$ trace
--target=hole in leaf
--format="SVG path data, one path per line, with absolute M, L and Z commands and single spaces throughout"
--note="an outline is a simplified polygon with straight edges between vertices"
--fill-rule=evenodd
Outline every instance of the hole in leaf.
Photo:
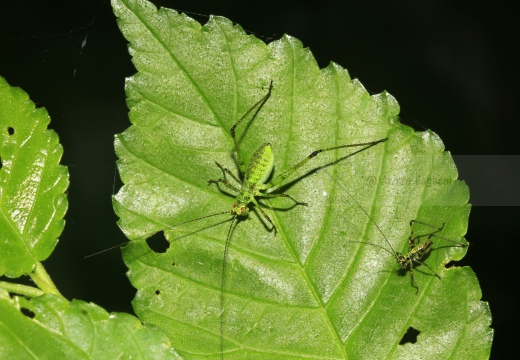
M 35 317 L 35 313 L 32 311 L 26 308 L 23 308 L 23 306 L 20 310 L 22 314 L 29 318 L 33 319 Z
M 151 250 L 157 253 L 165 253 L 171 244 L 165 239 L 162 233 L 157 233 L 151 237 L 146 240 L 146 242 Z
M 455 261 L 452 261 L 448 262 L 448 263 L 444 265 L 446 269 L 450 269 L 448 268 L 452 267 L 456 265 L 456 262 Z
M 172 266 L 175 266 L 175 262 L 172 262 Z
M 409 327 L 407 331 L 403 336 L 403 337 L 399 343 L 399 345 L 403 345 L 407 343 L 411 343 L 413 344 L 417 342 L 417 338 L 420 333 L 421 332 L 417 330 L 412 327 Z
M 9 135 L 13 135 L 15 131 L 16 130 L 12 127 L 8 127 L 7 130 Z
M 160 290 L 156 290 L 155 293 L 157 295 L 159 295 L 161 293 Z

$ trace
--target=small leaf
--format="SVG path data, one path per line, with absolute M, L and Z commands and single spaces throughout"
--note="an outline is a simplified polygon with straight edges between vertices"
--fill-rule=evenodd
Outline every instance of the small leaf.
M 45 295 L 23 302 L 22 310 L 17 310 L 9 300 L 0 299 L 0 338 L 2 358 L 9 359 L 160 359 L 181 359 L 171 348 L 168 337 L 158 327 L 142 325 L 140 321 L 134 317 L 124 313 L 108 313 L 96 305 L 77 300 L 69 302 L 55 295 Z
M 222 345 L 225 359 L 242 358 L 294 359 L 307 358 L 353 359 L 410 358 L 488 358 L 492 339 L 489 307 L 482 301 L 477 279 L 470 268 L 443 268 L 448 261 L 460 259 L 467 250 L 440 238 L 433 238 L 434 249 L 425 262 L 440 275 L 441 280 L 430 274 L 425 266 L 416 267 L 417 296 L 408 277 L 401 277 L 390 248 L 407 253 L 410 220 L 416 219 L 438 226 L 447 223 L 439 235 L 464 244 L 469 211 L 467 186 L 458 180 L 455 165 L 437 135 L 430 131 L 418 133 L 398 122 L 399 104 L 387 93 L 370 96 L 357 80 L 352 80 L 345 69 L 334 63 L 320 70 L 309 50 L 289 35 L 267 45 L 224 18 L 214 17 L 204 26 L 184 15 L 165 8 L 158 10 L 146 1 L 112 0 L 122 33 L 127 37 L 138 73 L 127 80 L 126 88 L 132 126 L 116 137 L 119 171 L 125 185 L 114 198 L 114 207 L 120 218 L 119 225 L 132 241 L 123 251 L 130 281 L 138 290 L 133 306 L 142 321 L 158 325 L 169 334 L 177 351 L 187 358 L 220 358 Z M 238 175 L 230 127 L 266 93 L 270 82 L 274 81 L 272 95 L 251 122 L 236 128 L 241 154 L 247 160 L 262 143 L 269 142 L 275 153 L 275 175 L 292 167 L 316 149 L 388 138 L 387 142 L 346 158 L 352 151 L 340 150 L 320 154 L 293 176 L 281 190 L 310 206 L 295 206 L 287 199 L 260 200 L 279 230 L 276 236 L 257 209 L 233 228 L 225 271 L 225 287 L 221 289 L 222 260 L 231 216 L 211 217 L 177 226 L 183 222 L 230 209 L 234 199 L 206 182 L 224 176 L 213 162 L 217 161 Z M 163 229 L 171 245 L 163 254 L 152 251 L 143 239 Z M 410 327 L 420 332 L 415 343 L 400 343 Z
M 4 79 L 0 77 L 0 158 L 1 162 L 0 177 L 0 253 L 0 274 L 15 277 L 32 272 L 38 262 L 44 260 L 51 254 L 64 227 L 63 217 L 67 209 L 67 199 L 64 193 L 68 186 L 68 172 L 66 167 L 59 165 L 63 151 L 56 133 L 47 129 L 50 119 L 44 107 L 36 109 L 34 104 L 23 90 L 15 87 L 10 87 Z

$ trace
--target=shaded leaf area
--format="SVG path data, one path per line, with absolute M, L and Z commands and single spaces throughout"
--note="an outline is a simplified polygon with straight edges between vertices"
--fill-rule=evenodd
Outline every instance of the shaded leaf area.
M 18 277 L 33 271 L 38 261 L 44 260 L 51 254 L 64 227 L 63 217 L 67 209 L 67 199 L 64 193 L 68 186 L 68 172 L 66 167 L 59 165 L 63 151 L 56 133 L 47 129 L 50 119 L 45 108 L 37 108 L 21 88 L 11 87 L 4 79 L 0 77 L 0 216 L 0 275 Z
M 143 326 L 139 320 L 131 315 L 120 313 L 108 313 L 97 305 L 77 300 L 69 302 L 55 295 L 44 295 L 28 301 L 20 298 L 10 299 L 4 295 L 0 300 L 0 338 L 2 358 L 9 359 L 161 359 L 181 358 L 171 349 L 168 337 L 160 328 L 152 326 Z M 13 306 L 17 299 L 21 302 Z
M 408 252 L 409 220 L 416 219 L 443 228 L 439 235 L 464 244 L 470 207 L 468 187 L 457 179 L 455 164 L 439 138 L 430 131 L 418 133 L 398 122 L 399 104 L 387 93 L 370 96 L 357 80 L 352 80 L 346 70 L 333 63 L 321 70 L 309 50 L 290 35 L 266 45 L 226 19 L 215 16 L 204 26 L 184 15 L 140 1 L 113 0 L 113 5 L 121 30 L 130 43 L 129 48 L 138 73 L 127 80 L 126 88 L 132 126 L 115 138 L 119 169 L 124 185 L 114 199 L 114 207 L 120 218 L 119 225 L 132 241 L 123 251 L 130 281 L 138 290 L 133 306 L 141 320 L 158 325 L 169 334 L 176 350 L 186 358 L 267 359 L 370 359 L 415 357 L 428 358 L 487 358 L 491 347 L 490 313 L 487 304 L 479 301 L 481 296 L 477 280 L 470 268 L 444 268 L 445 263 L 462 258 L 466 250 L 440 238 L 433 238 L 434 249 L 425 261 L 442 279 L 432 276 L 425 265 L 416 267 L 417 296 L 406 272 L 398 272 L 395 258 L 385 250 Z M 259 111 L 236 129 L 241 155 L 247 161 L 261 144 L 269 141 L 275 153 L 275 175 L 289 169 L 316 149 L 388 138 L 387 142 L 353 155 L 354 149 L 322 153 L 301 169 L 280 189 L 310 206 L 296 206 L 288 199 L 265 199 L 260 202 L 279 231 L 276 235 L 255 206 L 247 219 L 238 222 L 232 230 L 227 262 L 223 265 L 223 254 L 231 215 L 212 217 L 176 226 L 182 222 L 231 209 L 234 194 L 226 194 L 207 182 L 224 176 L 214 163 L 217 161 L 239 177 L 230 127 L 265 94 L 271 79 L 274 85 L 271 97 Z M 163 254 L 151 251 L 144 239 L 162 229 L 171 245 Z M 415 343 L 399 344 L 410 326 L 420 332 Z M 225 266 L 225 284 L 222 290 L 221 267 Z

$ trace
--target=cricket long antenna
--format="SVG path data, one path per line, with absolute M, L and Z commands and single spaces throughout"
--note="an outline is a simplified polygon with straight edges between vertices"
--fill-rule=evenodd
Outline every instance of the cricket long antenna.
M 379 226 L 375 221 L 361 205 L 357 200 L 340 182 L 335 179 L 325 170 L 323 170 L 330 178 L 344 190 L 347 194 L 361 209 L 366 215 L 373 223 L 381 234 L 389 246 L 392 250 L 392 252 L 391 252 L 387 249 L 385 249 L 386 251 L 390 253 L 397 259 L 397 254 L 395 250 Z M 370 243 L 366 243 L 372 245 L 377 246 L 384 249 L 383 247 Z M 351 241 L 354 242 L 358 242 L 356 241 Z M 362 243 L 364 242 L 359 242 Z
M 348 241 L 351 242 L 363 244 L 368 244 L 379 248 L 386 251 L 387 252 L 392 255 L 392 256 L 397 258 L 396 254 L 391 252 L 391 251 L 386 248 L 385 248 L 382 246 L 374 243 L 362 241 L 350 240 Z
M 169 228 L 173 228 L 192 222 L 219 215 L 228 214 L 232 215 L 233 213 L 234 212 L 227 210 L 229 211 L 225 211 L 208 215 L 201 217 L 182 222 L 177 224 L 173 226 L 169 226 L 163 229 L 146 235 L 140 238 L 134 240 L 142 239 L 153 235 L 160 231 L 163 231 Z M 89 258 L 125 245 L 129 243 L 131 241 L 128 241 L 121 243 L 108 248 L 86 256 L 85 255 L 84 259 Z
M 228 210 L 226 211 L 225 211 L 208 215 L 201 217 L 193 219 L 179 223 L 173 226 L 167 227 L 169 228 L 173 228 L 182 225 L 192 222 L 215 216 L 226 214 L 228 214 L 232 215 L 233 213 L 234 212 Z
M 228 246 L 230 241 L 232 228 L 235 223 L 237 218 L 235 217 L 229 227 L 227 236 L 225 244 L 223 260 L 221 276 L 220 304 L 220 337 L 221 335 L 220 343 L 220 347 L 221 359 L 224 359 L 224 296 L 225 274 L 225 265 L 227 260 L 228 250 Z
M 90 254 L 84 257 L 84 259 L 92 257 L 108 251 L 112 250 L 116 248 L 118 248 L 129 243 L 131 241 L 128 241 L 115 245 L 106 249 L 102 250 L 92 254 Z

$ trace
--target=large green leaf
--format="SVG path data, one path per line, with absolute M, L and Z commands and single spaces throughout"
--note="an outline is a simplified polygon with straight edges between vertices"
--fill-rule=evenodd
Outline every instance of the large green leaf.
M 267 45 L 224 18 L 214 17 L 204 26 L 186 16 L 167 9 L 158 10 L 146 1 L 112 0 L 121 30 L 130 42 L 130 50 L 138 73 L 128 80 L 126 88 L 132 126 L 115 138 L 120 172 L 124 185 L 113 201 L 122 230 L 133 240 L 123 251 L 132 284 L 139 290 L 132 305 L 142 320 L 162 327 L 170 336 L 176 350 L 187 358 L 327 358 L 331 359 L 432 358 L 487 358 L 492 338 L 488 305 L 482 302 L 478 283 L 472 269 L 442 266 L 452 259 L 460 259 L 467 250 L 435 237 L 435 246 L 427 262 L 443 279 L 432 276 L 424 265 L 416 270 L 417 296 L 408 278 L 399 275 L 394 257 L 374 244 L 391 249 L 376 228 L 376 223 L 396 250 L 406 252 L 410 220 L 415 218 L 438 226 L 447 223 L 440 236 L 463 242 L 469 211 L 467 186 L 457 180 L 457 170 L 439 138 L 432 132 L 417 133 L 398 122 L 398 104 L 388 93 L 372 96 L 337 63 L 320 70 L 309 50 L 289 35 Z M 292 207 L 288 199 L 263 200 L 264 208 L 278 228 L 278 235 L 271 231 L 258 210 L 233 228 L 225 272 L 225 287 L 221 289 L 223 256 L 230 216 L 209 218 L 174 227 L 178 223 L 229 209 L 234 200 L 206 182 L 223 176 L 213 162 L 217 161 L 238 175 L 230 127 L 265 93 L 271 79 L 274 84 L 272 95 L 251 123 L 237 128 L 241 154 L 247 159 L 264 142 L 271 143 L 275 153 L 275 173 L 283 172 L 318 148 L 377 140 L 388 136 L 389 141 L 338 162 L 350 152 L 343 150 L 321 154 L 297 173 L 282 190 L 310 205 Z M 153 252 L 142 238 L 162 229 L 172 244 L 165 253 Z M 416 343 L 398 344 L 411 326 L 420 332 Z
M 0 156 L 1 160 L 0 181 L 0 263 L 0 274 L 15 277 L 34 271 L 39 261 L 45 260 L 52 252 L 64 226 L 63 217 L 67 209 L 67 199 L 64 193 L 68 185 L 68 172 L 65 166 L 58 165 L 63 151 L 56 133 L 47 129 L 50 119 L 44 107 L 37 109 L 26 93 L 19 88 L 9 86 L 5 79 L 0 77 Z
M 0 267 L 9 277 L 27 273 L 41 289 L 8 281 L 0 281 L 0 358 L 5 359 L 163 359 L 179 358 L 171 347 L 169 338 L 160 328 L 144 325 L 136 318 L 127 314 L 110 314 L 96 305 L 74 300 L 70 303 L 60 295 L 39 260 L 46 258 L 53 250 L 64 224 L 63 217 L 67 204 L 63 192 L 68 184 L 68 169 L 58 164 L 62 153 L 57 134 L 46 129 L 50 119 L 44 109 L 35 109 L 27 94 L 18 88 L 11 87 L 0 77 L 0 123 L 2 168 L 0 172 L 1 218 Z M 12 295 L 16 293 L 22 294 L 33 299 Z
M 143 326 L 140 321 L 131 315 L 120 313 L 108 313 L 97 305 L 77 300 L 69 302 L 55 295 L 45 295 L 26 301 L 17 304 L 3 294 L 0 298 L 0 350 L 3 359 L 163 359 L 179 358 L 171 348 L 169 339 L 163 331 L 153 326 Z M 25 309 L 25 315 L 13 306 Z

